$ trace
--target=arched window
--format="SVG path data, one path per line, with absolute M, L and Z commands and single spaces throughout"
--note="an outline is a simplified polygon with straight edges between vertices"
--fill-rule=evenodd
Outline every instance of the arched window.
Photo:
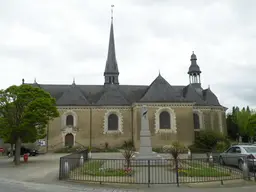
M 199 116 L 197 113 L 193 113 L 194 129 L 200 129 L 200 125 Z
M 160 127 L 158 128 L 163 129 L 170 129 L 171 127 L 170 123 L 171 119 L 170 121 L 170 116 L 169 112 L 165 111 L 164 111 L 160 113 L 159 122 L 160 120 Z
M 118 116 L 115 114 L 110 114 L 108 117 L 108 130 L 113 130 L 114 131 L 118 130 Z
M 73 126 L 74 124 L 74 119 L 73 115 L 68 115 L 66 118 L 66 126 Z
M 73 147 L 74 143 L 74 138 L 73 134 L 69 133 L 67 135 L 66 133 L 65 140 L 65 146 L 69 147 Z

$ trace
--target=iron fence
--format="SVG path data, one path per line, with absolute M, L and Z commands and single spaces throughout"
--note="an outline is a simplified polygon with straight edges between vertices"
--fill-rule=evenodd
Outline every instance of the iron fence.
M 249 173 L 248 177 L 238 168 L 219 164 L 219 162 L 211 161 L 207 158 L 193 159 L 180 159 L 176 160 L 172 159 L 137 159 L 128 161 L 124 159 L 94 159 L 82 158 L 80 153 L 80 157 L 74 156 L 61 157 L 60 170 L 60 179 L 104 183 L 115 183 L 138 184 L 175 184 L 179 186 L 179 184 L 219 181 L 222 183 L 227 180 L 232 180 L 248 178 L 253 177 L 256 181 L 255 171 Z
M 59 171 L 59 180 L 67 178 L 67 176 L 70 172 L 71 171 L 75 170 L 77 168 L 82 167 L 80 166 L 84 164 L 84 162 L 88 160 L 88 151 L 87 149 L 85 150 L 70 154 L 71 155 L 64 156 L 60 158 Z

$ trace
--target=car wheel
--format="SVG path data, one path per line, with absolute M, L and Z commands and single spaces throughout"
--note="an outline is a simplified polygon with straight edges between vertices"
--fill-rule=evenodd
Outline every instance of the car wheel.
M 225 163 L 222 157 L 220 157 L 219 160 L 220 165 L 225 165 Z
M 240 170 L 243 170 L 243 161 L 241 160 L 238 161 L 238 166 Z

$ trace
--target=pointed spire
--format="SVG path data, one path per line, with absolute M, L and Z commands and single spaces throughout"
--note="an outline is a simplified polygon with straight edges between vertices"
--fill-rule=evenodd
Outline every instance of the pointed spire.
M 111 19 L 110 34 L 109 41 L 108 54 L 105 69 L 104 75 L 105 77 L 105 84 L 118 84 L 118 78 L 119 72 L 116 58 L 115 45 L 114 37 L 113 20 L 113 9 L 114 5 L 111 5 Z
M 34 78 L 34 84 L 37 84 L 36 78 Z

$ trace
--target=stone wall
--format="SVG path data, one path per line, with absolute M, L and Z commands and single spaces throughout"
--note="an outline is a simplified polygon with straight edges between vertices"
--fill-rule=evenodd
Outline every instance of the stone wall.
M 75 145 L 89 146 L 91 141 L 92 146 L 101 147 L 108 143 L 110 147 L 117 147 L 122 145 L 124 141 L 130 140 L 134 140 L 136 148 L 138 148 L 140 143 L 141 110 L 142 104 L 138 104 L 130 107 L 96 107 L 92 108 L 86 107 L 63 107 L 59 108 L 60 116 L 49 123 L 49 151 L 64 147 L 64 138 L 67 133 L 71 133 L 74 135 Z M 160 147 L 169 144 L 173 141 L 178 140 L 186 145 L 192 144 L 194 140 L 194 134 L 193 113 L 196 109 L 200 116 L 200 121 L 203 125 L 199 127 L 203 129 L 222 131 L 226 133 L 225 111 L 218 109 L 218 110 L 205 107 L 195 109 L 193 105 L 189 104 L 172 104 L 148 104 L 149 127 L 152 135 L 152 147 Z M 171 122 L 172 122 L 171 130 L 159 130 L 159 117 L 159 113 L 164 110 L 170 111 L 168 112 L 172 114 Z M 119 126 L 120 130 L 117 132 L 110 132 L 106 131 L 106 127 L 107 123 L 106 118 L 111 113 L 117 114 L 119 118 Z M 70 114 L 75 115 L 75 129 L 64 127 L 65 115 Z

